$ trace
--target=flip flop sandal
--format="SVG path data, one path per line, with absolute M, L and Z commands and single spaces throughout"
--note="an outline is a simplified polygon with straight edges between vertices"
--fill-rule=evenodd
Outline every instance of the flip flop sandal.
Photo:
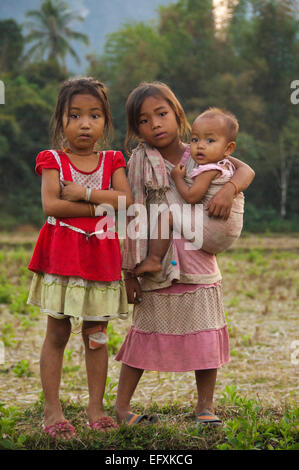
M 142 424 L 153 424 L 157 422 L 158 422 L 158 417 L 155 415 L 149 416 L 144 414 L 140 415 L 132 413 L 131 413 L 126 417 L 125 421 L 127 425 Z
M 208 425 L 217 426 L 221 425 L 222 423 L 221 419 L 220 419 L 214 414 L 208 411 L 203 411 L 196 416 L 195 420 L 198 427 L 204 426 Z
M 110 428 L 110 430 L 114 429 L 118 429 L 118 426 L 112 418 L 108 416 L 104 416 L 96 420 L 91 423 L 87 422 L 87 426 L 91 428 L 93 430 L 104 431 L 109 430 L 106 428 Z
M 63 422 L 58 422 L 52 425 L 46 426 L 42 423 L 42 429 L 44 433 L 50 435 L 51 437 L 55 439 L 57 434 L 61 434 L 67 432 L 71 432 L 73 433 L 73 437 L 71 437 L 67 440 L 73 439 L 72 438 L 76 437 L 76 431 L 69 421 L 61 421 Z

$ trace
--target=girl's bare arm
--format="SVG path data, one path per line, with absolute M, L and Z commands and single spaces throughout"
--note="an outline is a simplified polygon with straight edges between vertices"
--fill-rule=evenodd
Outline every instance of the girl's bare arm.
M 255 176 L 255 172 L 254 171 L 250 166 L 236 158 L 232 157 L 229 157 L 229 159 L 236 169 L 236 171 L 231 179 L 237 186 L 239 190 L 239 192 L 246 190 L 253 180 Z
M 60 190 L 59 173 L 56 169 L 43 169 L 42 174 L 42 184 L 41 191 L 43 212 L 48 216 L 59 217 L 79 217 L 90 216 L 90 210 L 88 204 L 81 202 L 73 202 L 61 199 L 60 196 L 61 188 Z
M 90 202 L 97 205 L 104 204 L 112 205 L 114 209 L 118 209 L 118 196 L 126 196 L 126 208 L 133 203 L 133 199 L 130 187 L 127 180 L 124 168 L 119 168 L 112 174 L 112 185 L 113 191 L 107 190 L 100 190 L 92 189 L 90 195 Z M 85 200 L 86 194 L 86 188 L 73 182 L 63 181 L 65 187 L 62 189 L 61 196 L 64 200 L 76 202 L 75 201 Z
M 250 166 L 239 160 L 233 157 L 229 157 L 229 160 L 233 163 L 236 168 L 236 170 L 231 180 L 235 185 L 230 183 L 228 182 L 219 190 L 209 203 L 208 208 L 209 212 L 208 213 L 209 216 L 219 217 L 225 220 L 229 217 L 234 198 L 236 194 L 236 190 L 235 186 L 236 185 L 238 189 L 238 192 L 244 191 L 251 183 L 254 178 L 255 174 L 254 170 Z

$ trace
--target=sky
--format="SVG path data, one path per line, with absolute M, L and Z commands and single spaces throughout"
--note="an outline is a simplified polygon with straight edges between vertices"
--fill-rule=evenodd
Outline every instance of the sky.
M 81 62 L 79 66 L 71 56 L 67 57 L 67 65 L 70 71 L 78 73 L 84 72 L 88 64 L 85 57 L 88 54 L 94 54 L 99 55 L 103 50 L 106 38 L 108 34 L 119 29 L 121 25 L 129 21 L 154 21 L 158 15 L 157 8 L 161 5 L 166 5 L 170 3 L 175 3 L 175 0 L 71 0 L 67 0 L 73 10 L 80 13 L 85 20 L 84 22 L 73 23 L 72 28 L 88 35 L 90 39 L 90 45 L 86 46 L 78 41 L 72 44 L 80 58 Z M 0 19 L 13 18 L 18 22 L 22 24 L 26 19 L 24 14 L 29 10 L 37 10 L 40 6 L 43 0 L 0 0 Z M 213 0 L 216 10 L 216 24 L 220 26 L 222 19 L 227 14 L 226 4 L 228 0 Z M 28 31 L 24 30 L 25 35 Z
M 70 56 L 67 61 L 67 65 L 70 70 L 78 72 L 83 72 L 87 64 L 84 56 L 91 53 L 98 54 L 102 52 L 105 41 L 106 35 L 119 29 L 121 25 L 128 21 L 150 21 L 157 18 L 157 9 L 159 5 L 168 5 L 172 0 L 71 0 L 67 0 L 73 10 L 80 13 L 86 20 L 82 22 L 73 23 L 72 28 L 88 35 L 90 39 L 90 46 L 87 47 L 78 41 L 72 44 L 81 59 L 81 64 L 79 67 Z M 26 20 L 25 13 L 29 10 L 35 10 L 40 8 L 42 0 L 0 0 L 0 19 L 12 18 L 21 24 Z

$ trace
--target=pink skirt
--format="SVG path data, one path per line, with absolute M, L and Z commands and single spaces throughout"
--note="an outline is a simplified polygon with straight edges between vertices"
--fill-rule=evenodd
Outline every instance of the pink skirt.
M 205 286 L 177 284 L 169 288 L 153 291 L 143 292 L 143 301 L 134 307 L 133 318 L 133 323 L 129 332 L 115 359 L 131 367 L 147 370 L 179 372 L 218 368 L 230 361 L 228 331 L 225 321 L 223 305 L 221 284 Z

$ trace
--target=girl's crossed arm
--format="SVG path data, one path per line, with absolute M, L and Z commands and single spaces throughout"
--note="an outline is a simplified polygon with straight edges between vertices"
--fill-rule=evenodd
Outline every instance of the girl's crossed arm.
M 59 172 L 55 169 L 43 169 L 42 174 L 42 182 L 41 191 L 43 212 L 48 216 L 59 217 L 83 217 L 90 216 L 90 210 L 87 203 L 79 202 L 72 202 L 60 199 L 61 187 L 60 189 Z
M 126 207 L 129 207 L 133 202 L 132 193 L 125 174 L 125 169 L 121 167 L 114 171 L 112 178 L 112 185 L 113 191 L 109 190 L 100 190 L 92 189 L 90 195 L 90 202 L 94 204 L 110 204 L 114 209 L 118 209 L 118 196 L 126 196 Z M 61 192 L 62 199 L 75 202 L 76 201 L 85 200 L 86 194 L 86 188 L 78 184 L 67 181 L 63 181 L 64 187 Z
M 49 216 L 60 217 L 83 217 L 90 216 L 90 210 L 88 204 L 84 202 L 86 194 L 86 188 L 77 184 L 72 182 L 64 181 L 65 186 L 61 191 L 58 171 L 54 169 L 43 169 L 42 176 L 42 202 L 44 213 Z M 126 178 L 124 168 L 119 168 L 114 173 L 112 177 L 112 183 L 114 191 L 104 190 L 91 190 L 90 202 L 96 204 L 110 204 L 117 210 L 118 196 L 126 196 L 126 208 L 132 203 L 132 194 Z
M 187 185 L 184 179 L 186 172 L 186 168 L 179 164 L 171 171 L 171 175 L 181 196 L 187 203 L 192 204 L 199 203 L 203 197 L 206 193 L 212 181 L 220 172 L 219 170 L 212 170 L 206 171 L 202 173 L 195 177 L 192 186 Z

